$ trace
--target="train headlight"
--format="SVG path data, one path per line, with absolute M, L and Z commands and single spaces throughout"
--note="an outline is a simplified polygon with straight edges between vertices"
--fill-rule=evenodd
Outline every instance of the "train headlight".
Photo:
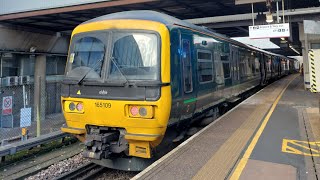
M 130 109 L 130 114 L 133 116 L 137 116 L 139 112 L 139 108 L 136 106 L 132 106 Z
M 137 118 L 152 119 L 154 116 L 154 107 L 152 106 L 145 106 L 133 105 L 129 105 L 128 112 L 129 110 L 129 117 Z
M 83 102 L 69 101 L 64 101 L 63 103 L 64 107 L 64 111 L 70 113 L 84 113 L 84 106 Z
M 147 109 L 145 107 L 141 107 L 139 110 L 139 115 L 144 117 L 145 116 L 147 115 Z
M 70 111 L 74 111 L 76 107 L 76 106 L 72 101 L 69 105 L 69 109 Z
M 78 103 L 76 106 L 76 109 L 79 111 L 83 111 L 83 104 L 82 103 Z

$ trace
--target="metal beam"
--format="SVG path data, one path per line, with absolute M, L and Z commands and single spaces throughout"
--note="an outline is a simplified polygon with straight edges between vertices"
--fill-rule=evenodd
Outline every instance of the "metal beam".
M 127 5 L 134 4 L 139 4 L 153 2 L 158 1 L 160 0 L 120 0 L 116 1 L 112 1 L 97 3 L 82 5 L 67 7 L 51 9 L 42 10 L 20 13 L 5 15 L 0 16 L 0 21 L 14 19 L 23 18 L 28 17 L 45 15 L 52 14 L 63 13 L 68 12 L 85 10 L 94 9 L 105 8 L 110 7 Z
M 247 20 L 251 20 L 252 19 L 252 15 L 251 13 L 248 13 L 244 14 L 230 15 L 224 16 L 220 16 L 201 18 L 189 19 L 185 20 L 187 21 L 194 24 L 207 24 L 214 23 L 227 22 L 231 22 Z M 320 8 L 318 7 L 314 7 L 316 8 L 306 8 L 296 9 L 295 11 L 287 10 L 284 12 L 285 16 L 291 16 L 300 15 L 313 14 L 320 13 Z M 257 19 L 257 13 L 254 13 L 254 19 Z
M 5 22 L 1 22 L 0 24 L 0 28 L 2 27 L 7 28 L 11 28 L 9 29 L 24 31 L 37 33 L 41 34 L 50 35 L 56 35 L 57 32 L 52 29 L 48 30 L 42 29 L 40 29 L 36 27 L 29 27 L 24 24 L 20 23 Z
M 246 29 L 242 27 L 234 27 L 236 28 L 247 33 L 248 33 L 250 32 Z
M 186 9 L 190 9 L 197 13 L 199 13 L 205 16 L 209 16 L 207 12 L 206 14 L 206 12 L 201 10 L 201 9 L 198 8 L 185 3 L 179 0 L 175 0 L 176 2 L 186 7 L 188 8 Z
M 244 20 L 242 21 L 235 21 L 221 22 L 215 23 L 201 24 L 203 25 L 210 28 L 217 29 L 222 28 L 235 27 L 244 26 L 248 26 L 252 25 L 252 24 L 251 20 Z M 313 20 L 320 21 L 320 15 L 318 14 L 310 14 L 308 15 L 299 15 L 293 16 L 290 18 L 290 22 L 304 22 L 302 21 L 306 19 L 310 20 Z M 256 20 L 257 24 L 262 24 L 261 22 L 257 21 Z

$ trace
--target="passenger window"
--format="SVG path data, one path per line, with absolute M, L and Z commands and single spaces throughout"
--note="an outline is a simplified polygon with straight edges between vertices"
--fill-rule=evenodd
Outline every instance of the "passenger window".
M 184 91 L 185 93 L 189 93 L 193 91 L 192 76 L 191 56 L 190 49 L 190 41 L 188 40 L 183 39 L 182 42 L 182 55 L 183 71 L 184 87 Z
M 230 63 L 223 63 L 224 78 L 230 78 L 231 77 L 230 70 Z
M 213 78 L 213 68 L 212 53 L 209 51 L 201 51 L 199 50 L 197 54 L 198 66 L 198 78 L 200 83 L 203 83 L 212 82 Z
M 249 65 L 250 63 L 251 73 L 251 74 L 255 75 L 256 72 L 255 67 L 255 53 L 251 53 L 250 60 Z
M 224 80 L 224 74 L 223 67 L 221 59 L 221 57 L 220 53 L 216 52 L 214 52 L 214 61 L 215 73 L 216 77 L 215 75 L 215 80 L 218 85 L 224 85 L 225 81 Z
M 227 55 L 221 55 L 221 60 L 223 64 L 224 78 L 229 78 L 231 77 L 230 66 L 229 56 Z
M 266 57 L 268 58 L 266 62 L 267 68 L 267 72 L 271 72 L 271 58 L 270 57 Z
M 260 63 L 258 57 L 255 57 L 255 68 L 256 74 L 259 74 L 260 70 Z

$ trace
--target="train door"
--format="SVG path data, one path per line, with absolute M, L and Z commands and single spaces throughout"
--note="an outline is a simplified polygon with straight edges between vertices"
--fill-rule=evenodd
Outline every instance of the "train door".
M 266 82 L 266 72 L 267 74 L 266 69 L 265 59 L 263 54 L 259 54 L 260 58 L 259 57 L 260 67 L 260 72 L 261 78 L 260 85 L 264 85 Z
M 196 73 L 195 71 L 196 67 L 194 67 L 194 60 L 192 52 L 193 46 L 193 38 L 191 34 L 186 34 L 182 33 L 181 36 L 181 68 L 182 72 L 183 100 L 183 107 L 181 113 L 182 120 L 190 118 L 193 116 L 194 111 L 197 99 L 196 96 L 195 79 Z
M 239 52 L 238 48 L 232 45 L 229 46 L 231 46 L 230 50 L 230 54 L 231 70 L 232 81 L 233 83 L 231 84 L 235 85 L 240 83 L 239 65 Z
M 266 65 L 267 74 L 267 78 L 269 81 L 272 77 L 272 57 L 268 55 L 266 57 L 265 55 Z

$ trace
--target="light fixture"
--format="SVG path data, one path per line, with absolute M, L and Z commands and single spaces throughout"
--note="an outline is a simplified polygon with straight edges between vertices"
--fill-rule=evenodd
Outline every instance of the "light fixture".
M 268 23 L 272 23 L 273 22 L 273 18 L 272 13 L 268 13 L 267 15 L 266 13 L 266 22 Z
M 285 41 L 284 40 L 286 39 L 282 37 L 281 40 Z
M 299 55 L 301 54 L 290 44 L 289 45 L 290 49 L 292 50 Z
M 35 46 L 31 46 L 29 50 L 32 54 L 33 53 L 37 50 L 37 47 Z

